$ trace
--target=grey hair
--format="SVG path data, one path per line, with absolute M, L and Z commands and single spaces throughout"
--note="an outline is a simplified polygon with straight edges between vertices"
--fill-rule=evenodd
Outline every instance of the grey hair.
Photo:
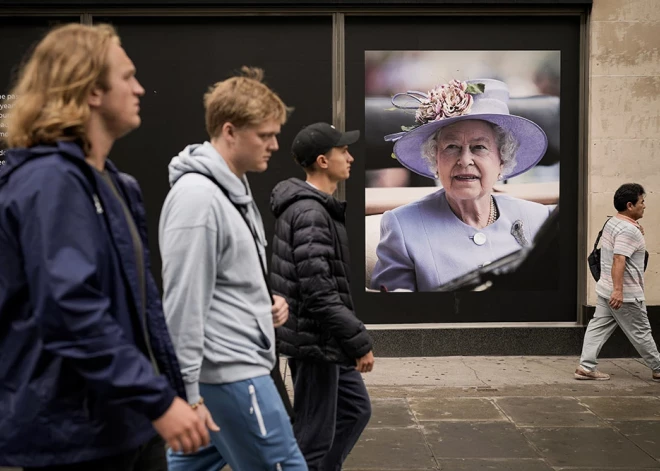
M 496 139 L 501 161 L 503 165 L 501 173 L 504 176 L 512 172 L 516 165 L 516 154 L 519 146 L 518 142 L 511 132 L 491 122 L 483 121 L 489 125 L 495 134 Z M 437 151 L 437 143 L 440 138 L 443 131 L 447 127 L 443 127 L 434 134 L 429 137 L 421 146 L 421 152 L 422 156 L 427 163 L 430 171 L 433 175 L 437 173 L 437 161 L 436 157 Z

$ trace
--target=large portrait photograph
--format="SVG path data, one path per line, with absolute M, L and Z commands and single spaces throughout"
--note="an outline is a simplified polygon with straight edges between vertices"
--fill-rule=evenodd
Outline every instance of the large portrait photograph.
M 560 51 L 492 51 L 365 51 L 365 130 L 366 152 L 365 177 L 365 290 L 371 292 L 420 292 L 451 291 L 468 285 L 477 290 L 483 272 L 512 272 L 539 245 L 550 219 L 558 215 L 560 179 Z M 536 291 L 557 290 L 558 270 L 535 278 L 526 289 Z M 558 252 L 549 258 L 559 259 Z

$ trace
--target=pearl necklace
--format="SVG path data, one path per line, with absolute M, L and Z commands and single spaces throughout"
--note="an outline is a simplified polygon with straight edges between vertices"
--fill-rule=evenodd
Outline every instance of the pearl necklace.
M 496 206 L 493 198 L 491 195 L 490 204 L 490 212 L 488 220 L 486 226 L 493 224 L 498 218 L 498 214 Z M 476 245 L 481 246 L 485 244 L 487 240 L 487 238 L 485 234 L 481 232 L 478 232 L 471 236 L 470 237 Z
M 497 219 L 497 209 L 495 205 L 494 199 L 491 195 L 490 200 L 490 212 L 488 220 L 486 226 L 490 225 L 494 223 Z

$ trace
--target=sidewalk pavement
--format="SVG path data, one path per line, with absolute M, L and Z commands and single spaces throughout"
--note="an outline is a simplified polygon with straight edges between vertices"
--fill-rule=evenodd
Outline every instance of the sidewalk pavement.
M 430 358 L 377 358 L 374 371 L 363 376 L 372 397 L 373 411 L 372 420 L 345 464 L 345 471 L 372 470 L 386 471 L 401 470 L 490 471 L 609 470 L 629 471 L 660 468 L 660 384 L 651 381 L 651 371 L 637 359 L 600 360 L 599 369 L 612 375 L 610 381 L 579 381 L 572 378 L 578 359 L 574 357 L 434 357 Z
M 574 357 L 416 357 L 412 358 L 377 358 L 373 372 L 363 375 L 372 399 L 373 413 L 370 423 L 345 463 L 344 471 L 410 471 L 433 470 L 458 471 L 546 471 L 554 470 L 629 471 L 660 469 L 660 383 L 651 382 L 651 371 L 637 359 L 609 359 L 600 361 L 599 369 L 611 375 L 611 381 L 576 381 L 573 375 L 578 359 Z

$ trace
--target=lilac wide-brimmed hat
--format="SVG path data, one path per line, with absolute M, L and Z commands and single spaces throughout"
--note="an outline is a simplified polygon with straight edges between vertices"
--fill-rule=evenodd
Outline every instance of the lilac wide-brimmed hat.
M 546 134 L 537 124 L 523 117 L 511 115 L 508 107 L 509 93 L 507 85 L 501 81 L 490 79 L 479 79 L 462 82 L 455 80 L 448 84 L 440 85 L 427 93 L 412 91 L 397 94 L 391 100 L 395 107 L 405 109 L 416 109 L 416 121 L 419 125 L 408 131 L 385 136 L 386 141 L 396 141 L 394 147 L 394 155 L 403 166 L 414 172 L 429 178 L 436 178 L 429 169 L 427 160 L 422 156 L 422 145 L 441 128 L 460 121 L 477 119 L 493 123 L 509 131 L 517 141 L 519 145 L 516 155 L 516 166 L 502 178 L 508 178 L 521 174 L 535 166 L 546 152 L 548 141 Z M 397 99 L 405 96 L 414 100 L 418 103 L 403 105 L 397 104 Z

